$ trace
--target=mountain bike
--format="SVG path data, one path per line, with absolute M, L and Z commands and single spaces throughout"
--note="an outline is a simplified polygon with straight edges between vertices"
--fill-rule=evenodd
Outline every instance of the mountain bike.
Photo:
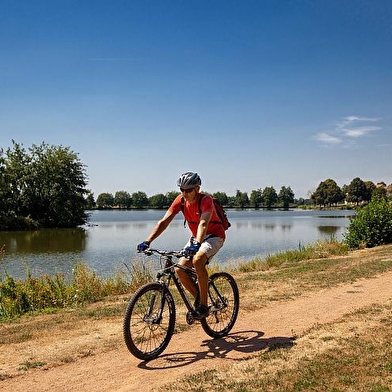
M 194 313 L 199 301 L 197 278 L 195 270 L 181 265 L 174 259 L 184 257 L 183 251 L 167 251 L 150 248 L 142 252 L 149 256 L 154 254 L 159 256 L 161 268 L 157 273 L 156 281 L 145 284 L 136 291 L 130 299 L 126 309 L 123 324 L 123 335 L 128 350 L 136 357 L 142 360 L 151 360 L 159 356 L 166 348 L 174 333 L 176 318 L 176 305 L 169 284 L 174 283 L 187 309 L 186 320 L 187 324 L 191 325 L 196 321 Z M 214 338 L 220 338 L 226 336 L 234 326 L 239 310 L 239 291 L 235 280 L 228 272 L 216 272 L 209 277 L 208 290 L 208 304 L 209 312 L 207 317 L 200 319 L 201 326 L 208 335 Z M 192 279 L 197 290 L 197 294 L 194 302 L 186 292 L 176 273 L 176 267 L 184 270 Z

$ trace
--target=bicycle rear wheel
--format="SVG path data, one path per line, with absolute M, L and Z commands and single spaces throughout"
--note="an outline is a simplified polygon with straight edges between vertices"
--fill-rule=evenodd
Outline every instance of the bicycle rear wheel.
M 233 277 L 229 274 L 225 272 L 219 272 L 212 275 L 209 280 L 208 292 L 209 302 L 209 315 L 205 318 L 201 320 L 201 324 L 204 331 L 210 336 L 215 338 L 219 338 L 227 335 L 233 327 L 237 318 L 239 309 L 239 293 L 237 284 Z
M 150 360 L 155 358 L 162 353 L 167 346 L 174 332 L 175 322 L 175 304 L 172 295 L 165 287 L 158 283 L 148 283 L 137 290 L 130 300 L 126 309 L 123 324 L 123 334 L 125 342 L 129 351 L 136 357 L 143 360 Z

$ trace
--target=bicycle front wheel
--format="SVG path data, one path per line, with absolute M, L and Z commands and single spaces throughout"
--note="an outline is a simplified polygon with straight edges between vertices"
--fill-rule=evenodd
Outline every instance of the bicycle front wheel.
M 201 324 L 204 331 L 210 336 L 215 338 L 219 338 L 227 335 L 233 327 L 237 318 L 239 309 L 239 293 L 237 284 L 233 277 L 229 274 L 225 272 L 219 272 L 212 275 L 209 280 L 208 292 L 209 308 L 209 315 L 205 318 L 201 320 Z
M 171 294 L 165 287 L 158 283 L 148 283 L 137 290 L 130 300 L 126 309 L 123 325 L 123 334 L 125 342 L 129 351 L 136 357 L 143 360 L 150 360 L 155 358 L 162 353 L 167 346 L 174 332 L 175 322 L 175 304 Z

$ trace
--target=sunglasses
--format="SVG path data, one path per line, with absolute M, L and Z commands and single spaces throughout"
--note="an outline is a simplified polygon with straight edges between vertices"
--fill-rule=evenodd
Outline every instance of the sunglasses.
M 190 193 L 196 188 L 191 188 L 187 189 L 180 188 L 180 191 L 183 193 Z

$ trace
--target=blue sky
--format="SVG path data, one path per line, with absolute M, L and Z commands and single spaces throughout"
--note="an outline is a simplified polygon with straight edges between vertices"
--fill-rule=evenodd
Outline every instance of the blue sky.
M 341 186 L 358 176 L 364 180 L 392 182 L 392 2 L 388 0 L 313 0 L 205 1 L 45 0 L 0 0 L 0 147 L 8 148 L 12 138 L 26 147 L 43 142 L 70 147 L 87 167 L 88 187 L 96 194 L 125 190 L 129 192 L 144 191 L 148 196 L 176 189 L 176 179 L 184 171 L 197 171 L 202 178 L 204 189 L 210 192 L 224 191 L 233 196 L 237 189 L 247 192 L 268 186 L 290 186 L 297 197 L 307 197 L 325 179 L 332 178 Z

